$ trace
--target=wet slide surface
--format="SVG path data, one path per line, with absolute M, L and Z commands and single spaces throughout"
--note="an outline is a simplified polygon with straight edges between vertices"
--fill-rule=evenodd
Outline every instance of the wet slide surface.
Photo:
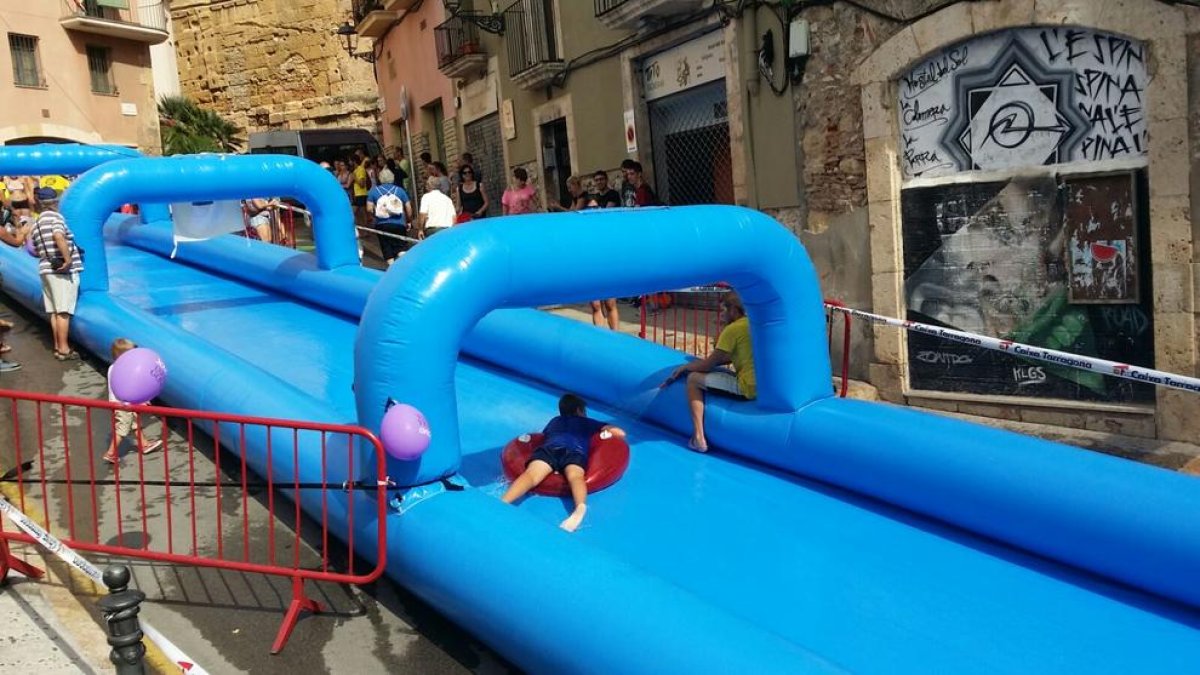
M 1200 658 L 1200 615 L 868 499 L 717 455 L 703 456 L 685 449 L 684 440 L 597 406 L 592 413 L 628 429 L 633 453 L 628 473 L 617 485 L 593 496 L 585 525 L 573 536 L 554 528 L 569 510 L 563 500 L 532 496 L 515 508 L 546 523 L 546 536 L 530 546 L 553 546 L 558 537 L 570 536 L 619 557 L 856 672 L 1187 672 Z M 109 244 L 112 294 L 258 367 L 326 404 L 347 421 L 355 418 L 351 381 L 356 323 L 338 315 L 129 247 Z M 519 433 L 538 430 L 555 412 L 559 392 L 474 360 L 462 359 L 456 372 L 464 458 L 461 474 L 474 486 L 498 498 L 504 488 L 498 455 L 501 447 Z M 720 640 L 722 636 L 697 636 L 697 641 Z

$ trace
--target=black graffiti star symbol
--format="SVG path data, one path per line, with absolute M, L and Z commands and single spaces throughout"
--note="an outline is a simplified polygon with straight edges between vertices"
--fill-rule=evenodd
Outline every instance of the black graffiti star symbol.
M 1035 132 L 1043 131 L 1056 132 L 1062 132 L 1066 130 L 1060 122 L 1050 126 L 1038 126 L 1034 124 L 1035 118 L 1034 110 L 1029 104 L 1019 101 L 1012 101 L 1000 106 L 993 115 L 989 124 L 987 139 L 991 139 L 995 143 L 1001 147 L 1008 149 L 1019 147 Z

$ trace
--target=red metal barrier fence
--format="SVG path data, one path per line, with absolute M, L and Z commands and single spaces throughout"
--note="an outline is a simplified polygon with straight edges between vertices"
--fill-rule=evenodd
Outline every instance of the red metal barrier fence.
M 706 357 L 715 347 L 717 338 L 723 326 L 719 317 L 718 308 L 722 295 L 732 290 L 727 284 L 720 283 L 644 295 L 639 297 L 640 318 L 639 337 L 699 357 Z M 832 356 L 834 341 L 833 324 L 835 315 L 841 314 L 843 327 L 840 387 L 839 396 L 847 396 L 849 381 L 849 365 L 852 316 L 848 313 L 831 311 L 829 307 L 845 307 L 840 301 L 826 299 L 827 338 Z
M 378 438 L 360 427 L 279 420 L 147 406 L 127 406 L 101 401 L 0 390 L 0 493 L 21 510 L 73 549 L 124 557 L 287 577 L 293 582 L 290 604 L 271 651 L 280 652 L 302 611 L 322 611 L 321 605 L 305 595 L 306 580 L 359 585 L 377 580 L 386 565 L 386 480 L 354 481 L 359 474 L 386 476 L 385 456 Z M 355 513 L 378 523 L 372 545 L 378 561 L 367 570 L 356 558 Z M 0 520 L 0 573 L 8 567 L 28 572 L 28 566 L 10 555 L 8 541 L 33 543 L 32 538 Z M 134 422 L 123 445 L 131 449 L 113 465 L 103 460 L 109 439 L 130 421 Z M 348 509 L 344 548 L 331 538 L 330 505 Z M 294 494 L 319 490 L 320 518 L 305 520 Z M 247 438 L 266 445 L 265 459 L 247 455 Z M 302 454 L 307 459 L 304 477 L 300 470 Z
M 270 204 L 267 210 L 270 223 L 270 242 L 293 249 L 297 248 L 296 229 L 297 219 L 312 216 L 308 211 L 284 203 Z M 251 225 L 251 217 L 247 206 L 243 203 L 242 209 L 244 224 L 243 235 L 248 238 L 261 240 L 261 236 L 255 227 Z

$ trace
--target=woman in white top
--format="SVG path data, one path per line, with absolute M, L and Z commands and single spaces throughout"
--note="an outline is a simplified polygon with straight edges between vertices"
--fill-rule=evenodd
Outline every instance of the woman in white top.
M 29 196 L 33 189 L 32 180 L 27 177 L 5 177 L 5 188 L 7 192 L 10 205 L 17 217 L 30 215 L 32 205 L 30 201 Z

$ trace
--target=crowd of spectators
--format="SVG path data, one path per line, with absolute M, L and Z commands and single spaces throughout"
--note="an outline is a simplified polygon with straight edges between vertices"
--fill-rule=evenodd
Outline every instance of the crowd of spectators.
M 13 247 L 24 247 L 37 259 L 38 271 L 42 282 L 44 308 L 50 318 L 55 358 L 62 361 L 79 359 L 79 355 L 68 343 L 69 323 L 75 312 L 79 283 L 79 273 L 83 270 L 84 252 L 75 242 L 73 234 L 58 211 L 59 199 L 71 182 L 67 177 L 59 175 L 39 176 L 5 176 L 0 183 L 0 242 Z M 22 364 L 5 356 L 13 350 L 5 339 L 14 326 L 8 319 L 0 319 L 0 373 L 18 371 Z

